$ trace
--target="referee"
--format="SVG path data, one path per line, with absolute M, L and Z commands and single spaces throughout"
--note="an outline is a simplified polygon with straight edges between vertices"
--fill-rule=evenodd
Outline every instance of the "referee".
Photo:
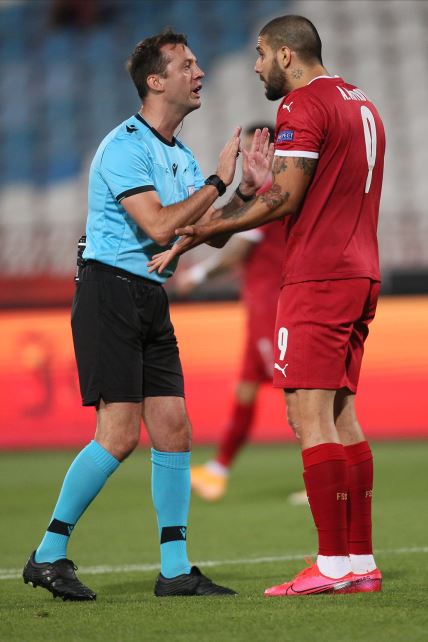
M 128 68 L 143 104 L 139 111 L 109 133 L 99 146 L 90 168 L 86 250 L 72 308 L 72 327 L 83 405 L 96 407 L 97 420 L 94 439 L 78 455 L 69 468 L 47 530 L 39 546 L 31 555 L 23 571 L 24 582 L 43 587 L 65 600 L 95 600 L 96 594 L 77 579 L 73 562 L 65 556 L 68 540 L 78 520 L 103 487 L 108 478 L 138 445 L 142 418 L 152 442 L 152 494 L 159 527 L 161 570 L 155 585 L 155 596 L 186 595 L 235 595 L 234 590 L 216 585 L 189 562 L 186 545 L 190 490 L 190 462 L 191 428 L 185 407 L 183 377 L 174 330 L 170 320 L 167 296 L 162 284 L 175 270 L 174 264 L 164 274 L 148 273 L 147 262 L 157 253 L 175 241 L 175 228 L 198 221 L 204 213 L 207 221 L 217 212 L 211 206 L 232 181 L 240 146 L 239 127 L 220 153 L 216 173 L 205 180 L 191 151 L 174 136 L 174 132 L 186 115 L 200 107 L 203 74 L 183 35 L 168 30 L 139 43 L 130 57 Z M 243 176 L 239 187 L 223 210 L 233 209 L 251 199 L 266 176 L 269 155 L 267 131 L 259 132 L 251 164 L 246 154 L 243 161 Z

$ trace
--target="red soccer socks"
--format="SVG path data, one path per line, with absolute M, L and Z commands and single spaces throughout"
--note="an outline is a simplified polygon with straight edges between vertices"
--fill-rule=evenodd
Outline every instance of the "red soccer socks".
M 371 451 L 366 441 L 347 447 L 334 443 L 325 443 L 303 450 L 304 480 L 314 521 L 318 532 L 319 550 L 317 562 L 301 572 L 293 580 L 266 590 L 264 595 L 271 596 L 306 595 L 317 593 L 338 593 L 374 592 L 381 590 L 382 576 L 374 561 L 371 548 L 371 502 L 373 471 Z
M 323 556 L 348 556 L 347 516 L 348 476 L 347 461 L 344 448 L 341 444 L 333 443 L 324 443 L 302 451 L 304 470 L 303 476 L 314 521 L 318 532 L 319 554 Z
M 370 447 L 367 441 L 344 447 L 348 465 L 348 486 L 349 490 L 348 501 L 348 537 L 349 553 L 357 555 L 372 555 L 372 524 L 371 515 L 373 480 L 373 459 Z
M 348 498 L 348 542 L 351 564 L 356 580 L 354 587 L 354 592 L 376 592 L 381 590 L 382 582 L 382 575 L 376 565 L 372 552 L 372 523 L 371 516 L 373 477 L 373 457 L 368 443 L 365 441 L 345 447 L 348 464 L 349 493 Z

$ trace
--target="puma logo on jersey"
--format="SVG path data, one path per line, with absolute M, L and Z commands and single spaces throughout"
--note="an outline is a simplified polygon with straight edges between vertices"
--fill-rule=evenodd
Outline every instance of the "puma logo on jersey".
M 287 109 L 290 114 L 291 110 L 291 107 L 294 101 L 292 101 L 289 105 L 285 104 L 283 104 L 283 109 Z
M 275 369 L 280 371 L 283 375 L 285 379 L 286 377 L 286 372 L 285 372 L 288 365 L 288 363 L 284 365 L 284 367 L 279 366 L 276 362 L 274 365 L 274 367 Z
M 126 129 L 128 133 L 133 133 L 139 129 L 133 125 L 130 126 L 126 125 Z

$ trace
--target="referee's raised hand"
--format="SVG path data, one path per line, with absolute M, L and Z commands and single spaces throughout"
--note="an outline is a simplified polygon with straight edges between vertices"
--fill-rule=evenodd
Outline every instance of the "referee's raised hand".
M 227 186 L 230 185 L 233 180 L 236 168 L 236 163 L 240 150 L 240 138 L 241 128 L 239 125 L 234 131 L 230 139 L 228 140 L 220 153 L 217 166 L 216 173 Z

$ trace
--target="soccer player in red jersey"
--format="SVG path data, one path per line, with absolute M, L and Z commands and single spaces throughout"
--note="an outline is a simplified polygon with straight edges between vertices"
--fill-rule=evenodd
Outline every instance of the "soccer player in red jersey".
M 368 325 L 374 318 L 380 286 L 377 228 L 385 148 L 384 128 L 376 108 L 364 92 L 337 76 L 330 75 L 322 63 L 320 38 L 313 24 L 304 17 L 290 15 L 274 19 L 261 30 L 257 45 L 258 55 L 255 70 L 264 83 L 267 99 L 282 99 L 277 116 L 272 188 L 227 216 L 219 214 L 206 226 L 189 226 L 177 231 L 185 237 L 169 253 L 154 260 L 151 268 L 161 269 L 174 256 L 220 233 L 234 233 L 284 216 L 286 237 L 282 288 L 278 303 L 274 385 L 285 390 L 289 422 L 300 438 L 306 488 L 319 540 L 317 562 L 305 569 L 292 580 L 266 590 L 267 596 L 343 592 L 370 592 L 380 590 L 382 577 L 373 557 L 371 534 L 371 510 L 373 475 L 373 457 L 356 415 L 355 398 Z
M 242 283 L 241 296 L 246 312 L 246 335 L 239 379 L 236 388 L 230 419 L 221 438 L 215 458 L 202 465 L 191 468 L 192 490 L 206 501 L 216 501 L 222 498 L 226 491 L 230 470 L 237 455 L 246 442 L 254 422 L 258 392 L 261 384 L 273 381 L 273 341 L 284 251 L 283 221 L 277 220 L 258 228 L 236 234 L 221 251 L 177 274 L 176 281 L 176 291 L 183 296 L 187 295 L 196 287 L 208 279 L 238 267 L 242 268 Z M 274 135 L 273 127 L 262 123 L 248 126 L 245 130 L 242 144 L 243 148 L 249 150 L 255 130 L 269 129 L 271 141 Z M 259 191 L 260 194 L 272 185 L 272 177 Z

